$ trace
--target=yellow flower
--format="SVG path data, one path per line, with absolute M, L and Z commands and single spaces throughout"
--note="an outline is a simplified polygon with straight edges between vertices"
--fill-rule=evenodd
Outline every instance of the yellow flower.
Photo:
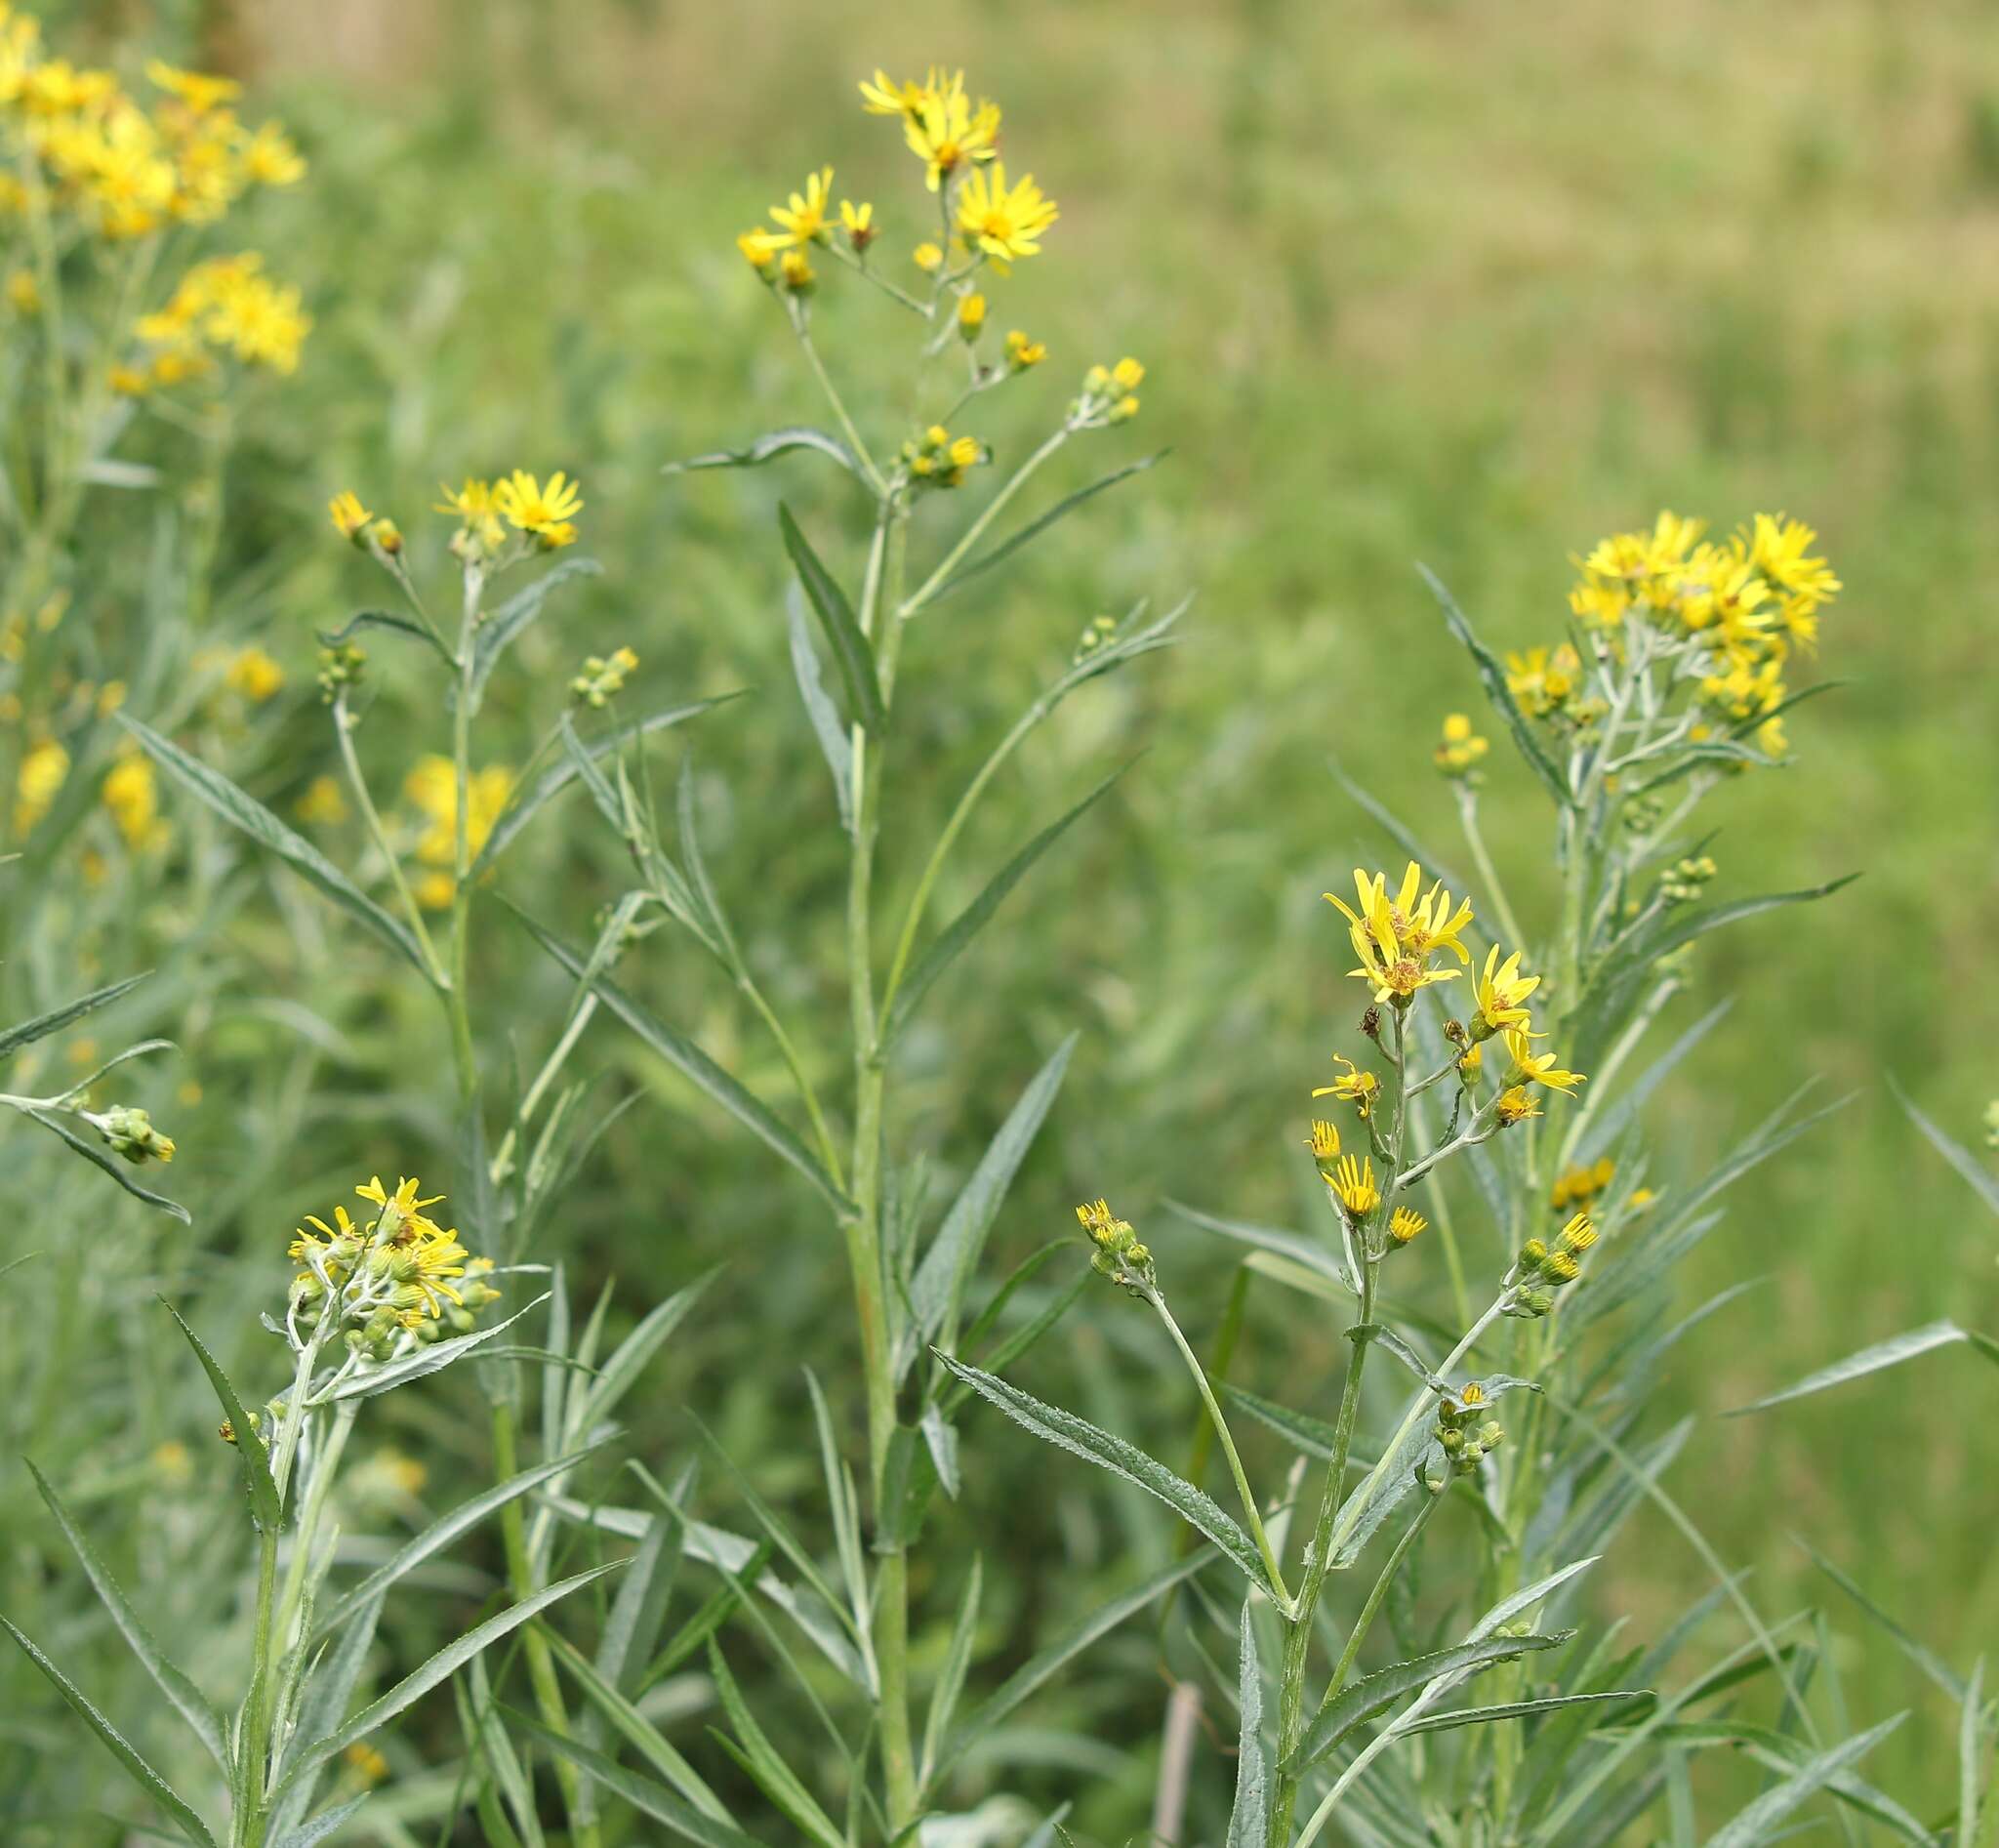
M 337 779 L 328 773 L 313 778 L 295 804 L 294 813 L 298 819 L 308 824 L 335 825 L 347 819 L 347 807 L 344 793 Z
M 874 224 L 872 203 L 864 202 L 857 206 L 854 202 L 842 199 L 839 209 L 840 221 L 851 247 L 857 253 L 864 252 L 879 233 Z
M 1428 1222 L 1424 1215 L 1407 1207 L 1399 1207 L 1391 1213 L 1388 1230 L 1391 1240 L 1398 1246 L 1407 1246 L 1427 1227 Z
M 938 72 L 933 68 L 928 84 L 915 80 L 899 83 L 889 78 L 884 70 L 877 67 L 872 80 L 860 80 L 859 87 L 867 113 L 904 117 L 917 111 L 937 85 Z
M 283 687 L 285 676 L 279 664 L 262 648 L 252 645 L 237 652 L 230 661 L 224 675 L 225 683 L 234 691 L 255 703 L 260 703 L 271 697 Z
M 1435 762 L 1448 776 L 1465 776 L 1489 750 L 1488 739 L 1475 733 L 1472 721 L 1466 714 L 1454 713 L 1447 716 L 1443 723 L 1442 741 L 1434 752 Z
M 1615 1164 L 1609 1156 L 1591 1165 L 1571 1170 L 1558 1176 L 1550 1191 L 1550 1206 L 1556 1211 L 1593 1201 L 1609 1187 L 1614 1175 Z
M 72 762 L 65 748 L 53 739 L 44 739 L 26 750 L 17 771 L 14 832 L 23 836 L 32 830 L 48 812 L 66 780 Z
M 1539 1054 L 1534 1052 L 1528 1034 L 1516 1028 L 1509 1028 L 1503 1036 L 1506 1048 L 1513 1061 L 1515 1073 L 1514 1085 L 1527 1082 L 1567 1092 L 1584 1081 L 1583 1075 L 1560 1069 L 1555 1053 Z
M 1133 391 L 1144 379 L 1146 370 L 1142 363 L 1129 356 L 1122 357 L 1110 370 L 1111 383 L 1123 392 Z
M 437 754 L 422 757 L 406 777 L 403 793 L 428 823 L 417 843 L 416 855 L 425 866 L 440 870 L 418 883 L 418 897 L 428 908 L 440 909 L 451 904 L 456 889 L 448 870 L 456 864 L 457 776 L 454 761 Z M 475 858 L 505 809 L 512 785 L 511 772 L 496 764 L 473 773 L 469 780 L 467 815 L 467 851 Z
M 386 1757 L 373 1745 L 362 1740 L 347 1747 L 343 1755 L 347 1766 L 362 1783 L 371 1786 L 384 1781 L 389 1774 L 390 1767 Z
M 797 248 L 783 251 L 780 262 L 780 275 L 784 286 L 794 294 L 801 295 L 809 293 L 816 285 L 817 275 L 804 252 Z
M 970 163 L 990 161 L 995 157 L 1001 113 L 998 105 L 982 99 L 974 108 L 963 90 L 961 72 L 945 88 L 932 87 L 912 109 L 905 111 L 905 138 L 910 149 L 925 162 L 926 186 L 934 192 Z
M 1315 1161 L 1324 1171 L 1329 1169 L 1340 1153 L 1341 1142 L 1337 1127 L 1328 1121 L 1315 1119 L 1311 1126 L 1311 1133 L 1306 1144 L 1312 1151 Z
M 149 1460 L 152 1468 L 169 1486 L 184 1487 L 191 1478 L 192 1470 L 191 1457 L 185 1445 L 177 1441 L 169 1440 L 158 1445 L 152 1453 Z
M 1341 1158 L 1327 1185 L 1352 1218 L 1357 1221 L 1366 1217 L 1380 1202 L 1380 1193 L 1369 1162 L 1348 1154 Z
M 1314 1088 L 1313 1097 L 1331 1095 L 1343 1101 L 1355 1103 L 1363 1120 L 1368 1120 L 1379 1091 L 1379 1081 L 1373 1073 L 1360 1070 L 1342 1055 L 1333 1054 L 1334 1062 L 1347 1068 L 1330 1086 Z
M 1588 1211 L 1582 1211 L 1572 1215 L 1558 1235 L 1558 1243 L 1569 1252 L 1578 1253 L 1586 1251 L 1597 1242 L 1598 1232 Z
M 1468 902 L 1462 902 L 1453 913 L 1448 894 L 1438 882 L 1419 897 L 1421 870 L 1410 861 L 1395 899 L 1387 897 L 1385 875 L 1355 871 L 1358 911 L 1330 892 L 1324 895 L 1349 922 L 1350 937 L 1363 965 L 1349 973 L 1371 984 L 1376 1001 L 1406 1004 L 1422 986 L 1455 977 L 1457 970 L 1429 970 L 1428 958 L 1441 948 L 1469 964 L 1470 952 L 1458 938 L 1474 915 Z
M 1029 175 L 1009 188 L 1003 163 L 995 161 L 990 170 L 975 169 L 964 182 L 958 200 L 957 222 L 962 236 L 988 256 L 1004 263 L 1039 253 L 1040 236 L 1060 216 L 1054 202 L 1045 198 Z
M 329 512 L 333 522 L 342 536 L 356 545 L 361 544 L 373 516 L 350 490 L 342 490 L 329 503 Z
M 159 818 L 156 775 L 150 759 L 136 753 L 121 760 L 107 772 L 101 789 L 101 799 L 129 848 L 142 851 L 163 844 L 169 830 Z
M 961 335 L 968 341 L 975 341 L 983 330 L 987 308 L 986 299 L 981 293 L 971 292 L 962 297 L 958 308 L 958 324 Z
M 1530 1091 L 1521 1085 L 1513 1085 L 1506 1088 L 1496 1099 L 1495 1108 L 1498 1121 L 1502 1127 L 1510 1127 L 1520 1122 L 1542 1114 Z
M 1039 364 L 1047 356 L 1044 343 L 1031 340 L 1022 330 L 1014 329 L 1007 334 L 1005 344 L 1006 358 L 1009 365 L 1014 371 L 1024 371 Z
M 576 535 L 570 522 L 583 506 L 578 485 L 559 471 L 543 483 L 527 472 L 516 469 L 493 489 L 493 507 L 513 527 L 559 544 L 571 543 Z
M 775 233 L 760 227 L 754 227 L 739 235 L 736 241 L 740 251 L 754 268 L 767 277 L 784 247 L 784 240 Z
M 111 390 L 119 396 L 138 398 L 146 395 L 152 388 L 153 380 L 148 372 L 125 364 L 114 364 L 108 369 L 106 381 Z
M 259 127 L 241 152 L 245 176 L 257 185 L 278 188 L 289 186 L 304 179 L 307 165 L 283 129 L 276 122 L 266 122 Z
M 926 241 L 918 245 L 912 254 L 912 261 L 920 268 L 928 272 L 933 272 L 940 268 L 944 261 L 944 253 L 937 243 Z
M 1497 944 L 1490 946 L 1477 985 L 1477 1006 L 1472 1024 L 1474 1038 L 1485 1039 L 1514 1027 L 1525 1027 L 1530 1019 L 1530 1010 L 1522 1004 L 1540 986 L 1541 977 L 1520 975 L 1520 952 L 1514 951 L 1501 963 Z
M 241 96 L 243 86 L 234 79 L 182 70 L 155 59 L 147 63 L 146 76 L 155 86 L 175 97 L 196 115 L 203 114 Z
M 832 208 L 831 190 L 834 169 L 829 165 L 807 176 L 803 192 L 792 191 L 787 205 L 770 207 L 769 215 L 781 227 L 785 235 L 772 238 L 779 248 L 825 240 L 828 233 Z

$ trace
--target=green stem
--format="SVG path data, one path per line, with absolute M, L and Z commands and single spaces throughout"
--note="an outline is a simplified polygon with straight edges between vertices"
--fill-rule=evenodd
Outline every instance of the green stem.
M 322 1454 L 313 1460 L 311 1485 L 294 1532 L 291 1555 L 276 1624 L 277 1646 L 280 1652 L 290 1646 L 292 1629 L 302 1602 L 313 1541 L 360 1404 L 351 1398 L 338 1403 Z
M 1442 1493 L 1427 1493 L 1414 1520 L 1407 1525 L 1381 1570 L 1352 1628 L 1318 1709 L 1322 1714 L 1341 1690 L 1372 1623 L 1404 1561 L 1442 1498 Z
M 795 321 L 795 329 L 799 345 L 829 402 L 854 455 L 876 494 L 885 500 L 888 494 L 888 486 L 863 440 L 801 318 Z
M 1487 894 L 1490 900 L 1508 943 L 1516 950 L 1523 948 L 1525 941 L 1496 868 L 1490 857 L 1478 821 L 1476 792 L 1462 779 L 1455 784 L 1463 832 Z
M 1280 1609 L 1287 1615 L 1292 1602 L 1284 1581 L 1282 1569 L 1266 1533 L 1260 1511 L 1225 1418 L 1211 1389 L 1204 1371 L 1159 1292 L 1149 1289 L 1144 1294 L 1170 1335 L 1198 1389 L 1210 1421 L 1222 1447 L 1240 1499 L 1270 1579 Z
M 1033 474 L 1073 433 L 1067 423 L 1059 428 L 1024 461 L 1014 474 L 996 494 L 916 593 L 898 607 L 904 620 L 915 615 L 937 595 L 956 567 Z
M 352 741 L 353 718 L 346 704 L 345 688 L 333 702 L 332 717 L 344 769 L 374 844 L 382 857 L 427 963 L 427 970 L 434 986 L 441 990 L 448 986 L 450 979 L 434 946 L 423 915 L 373 801 Z
M 259 1568 L 252 1654 L 252 1671 L 239 1747 L 242 1757 L 238 1781 L 240 1799 L 234 1815 L 231 1835 L 236 1848 L 258 1848 L 263 1841 L 274 1690 L 273 1654 L 278 1535 L 274 1527 L 259 1531 Z

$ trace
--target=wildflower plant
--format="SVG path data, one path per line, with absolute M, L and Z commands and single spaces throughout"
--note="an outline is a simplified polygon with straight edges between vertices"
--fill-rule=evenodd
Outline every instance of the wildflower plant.
M 1554 807 L 1561 902 L 1549 927 L 1525 936 L 1478 822 L 1488 747 L 1464 714 L 1448 719 L 1435 761 L 1454 788 L 1477 881 L 1457 879 L 1373 798 L 1355 792 L 1411 856 L 1402 874 L 1357 868 L 1351 889 L 1327 892 L 1364 1002 L 1306 1140 L 1328 1211 L 1322 1238 L 1271 1232 L 1188 1207 L 1191 1222 L 1256 1248 L 1248 1262 L 1340 1318 L 1349 1349 L 1333 1411 L 1277 1403 L 1210 1378 L 1164 1300 L 1170 1259 L 1101 1203 L 1081 1210 L 1093 1260 L 1163 1322 L 1228 1459 L 1237 1512 L 1136 1447 L 988 1372 L 947 1359 L 956 1375 L 1029 1430 L 1145 1488 L 1187 1521 L 1247 1582 L 1239 1627 L 1241 1739 L 1229 1841 L 1303 1847 L 1334 1828 L 1367 1841 L 1607 1840 L 1657 1803 L 1691 1804 L 1688 1757 L 1662 1748 L 1695 1736 L 1722 1692 L 1764 1677 L 1777 1690 L 1777 1719 L 1754 1732 L 1771 1784 L 1711 1840 L 1759 1841 L 1821 1789 L 1914 1841 L 1930 1838 L 1908 1813 L 1852 1770 L 1897 1720 L 1843 1739 L 1842 1704 L 1807 1702 L 1791 1621 L 1767 1622 L 1659 1480 L 1688 1433 L 1647 1434 L 1638 1423 L 1660 1359 L 1731 1292 L 1670 1328 L 1658 1312 L 1673 1268 L 1716 1224 L 1715 1197 L 1815 1121 L 1796 1096 L 1702 1179 L 1667 1186 L 1653 1177 L 1639 1120 L 1642 1103 L 1720 1017 L 1714 1007 L 1632 1076 L 1651 1028 L 1695 981 L 1693 946 L 1716 928 L 1835 888 L 1712 902 L 1695 810 L 1731 778 L 1783 761 L 1788 670 L 1816 643 L 1819 615 L 1840 588 L 1803 526 L 1767 515 L 1720 544 L 1668 513 L 1652 530 L 1608 540 L 1581 561 L 1569 638 L 1500 662 L 1434 579 L 1449 629 L 1469 651 L 1494 714 Z M 1719 1573 L 1718 1588 L 1652 1649 L 1624 1652 L 1575 1612 L 1582 1577 L 1631 1511 L 1651 1500 Z M 1749 1637 L 1721 1666 L 1661 1686 L 1680 1646 L 1726 1601 Z M 1272 1428 L 1299 1455 L 1284 1488 L 1251 1486 L 1224 1408 Z M 1405 1376 L 1387 1426 L 1367 1430 L 1363 1410 L 1384 1367 Z M 1426 1272 L 1449 1292 L 1448 1321 L 1420 1310 Z M 1424 1553 L 1444 1552 L 1449 1593 L 1437 1598 Z

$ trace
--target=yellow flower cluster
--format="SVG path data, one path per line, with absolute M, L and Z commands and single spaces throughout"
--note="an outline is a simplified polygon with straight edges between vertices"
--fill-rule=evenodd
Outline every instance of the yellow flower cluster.
M 243 364 L 288 375 L 295 371 L 312 321 L 296 287 L 274 283 L 264 271 L 262 258 L 254 252 L 209 260 L 187 269 L 161 309 L 139 317 L 135 330 L 143 350 L 139 358 L 111 370 L 112 389 L 131 396 L 205 376 L 213 370 L 215 352 L 227 353 Z
M 345 1207 L 335 1207 L 333 1225 L 312 1214 L 296 1233 L 288 1253 L 299 1267 L 290 1290 L 291 1315 L 322 1310 L 330 1294 L 349 1346 L 356 1354 L 378 1360 L 386 1358 L 405 1333 L 428 1342 L 448 1333 L 469 1333 L 476 1311 L 499 1296 L 482 1279 L 493 1269 L 489 1260 L 472 1259 L 455 1231 L 442 1228 L 424 1211 L 443 1196 L 421 1197 L 419 1181 L 405 1177 L 391 1194 L 377 1175 L 354 1192 L 378 1211 L 363 1224 L 357 1224 Z
M 289 187 L 305 175 L 305 163 L 281 127 L 272 121 L 251 130 L 230 107 L 241 92 L 232 79 L 187 72 L 154 61 L 146 71 L 156 95 L 149 106 L 127 93 L 112 72 L 44 56 L 37 21 L 0 0 L 0 136 L 17 155 L 22 174 L 0 194 L 0 206 L 28 211 L 40 205 L 71 215 L 90 231 L 113 241 L 141 237 L 179 224 L 213 224 L 253 187 Z
M 457 889 L 454 874 L 457 839 L 458 797 L 456 765 L 446 757 L 431 755 L 421 758 L 405 779 L 404 796 L 426 820 L 415 848 L 416 857 L 428 870 L 416 882 L 415 892 L 420 903 L 429 910 L 450 907 Z M 476 857 L 503 813 L 512 787 L 512 772 L 495 764 L 472 773 L 469 779 L 466 823 L 468 853 Z
M 1577 562 L 1580 577 L 1570 595 L 1571 608 L 1587 629 L 1614 633 L 1630 620 L 1643 620 L 1695 644 L 1705 671 L 1697 679 L 1696 697 L 1709 719 L 1693 730 L 1696 742 L 1716 726 L 1731 732 L 1757 720 L 1757 744 L 1768 756 L 1781 755 L 1786 745 L 1777 710 L 1786 698 L 1784 671 L 1792 654 L 1816 650 L 1820 614 L 1843 587 L 1824 557 L 1813 554 L 1816 531 L 1783 514 L 1757 513 L 1750 525 L 1718 543 L 1704 539 L 1705 523 L 1662 511 L 1651 530 L 1612 534 Z
M 1369 983 L 1377 1003 L 1407 1006 L 1420 988 L 1456 977 L 1460 969 L 1431 969 L 1430 959 L 1441 949 L 1469 965 L 1470 953 L 1459 937 L 1474 916 L 1468 899 L 1453 907 L 1440 881 L 1423 891 L 1420 868 L 1411 860 L 1395 897 L 1388 896 L 1385 874 L 1354 870 L 1358 910 L 1331 892 L 1323 895 L 1348 920 L 1350 936 L 1363 966 L 1349 973 Z
M 1489 748 L 1488 739 L 1475 733 L 1472 721 L 1466 714 L 1454 713 L 1447 716 L 1443 723 L 1442 740 L 1433 754 L 1438 766 L 1447 776 L 1461 779 L 1470 777 L 1475 767 L 1488 754 Z
M 943 426 L 931 426 L 921 435 L 903 444 L 903 462 L 912 479 L 918 485 L 952 489 L 962 484 L 966 471 L 990 461 L 990 451 L 976 438 L 966 434 L 953 437 Z
M 44 738 L 27 747 L 17 769 L 13 821 L 16 836 L 24 838 L 46 816 L 67 779 L 71 764 L 70 755 L 63 745 L 52 738 Z
M 104 778 L 101 792 L 102 801 L 129 849 L 143 853 L 162 847 L 171 834 L 167 824 L 159 815 L 157 779 L 151 759 L 133 746 L 115 762 Z

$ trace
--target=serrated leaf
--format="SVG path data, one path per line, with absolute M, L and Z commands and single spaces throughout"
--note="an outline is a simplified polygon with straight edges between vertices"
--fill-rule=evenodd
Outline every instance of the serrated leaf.
M 481 1651 L 569 1594 L 620 1568 L 622 1560 L 592 1568 L 552 1583 L 475 1626 L 437 1652 L 357 1714 L 306 1748 L 284 1775 L 279 1790 L 322 1765 L 386 1723 L 443 1681 Z
M 214 1837 L 200 1817 L 125 1739 L 109 1721 L 23 1632 L 2 1616 L 0 1622 L 27 1657 L 55 1686 L 65 1701 L 108 1747 L 135 1783 L 173 1819 L 183 1834 L 201 1848 L 216 1848 Z
M 880 737 L 886 729 L 886 710 L 881 697 L 873 646 L 858 623 L 843 591 L 820 559 L 785 504 L 779 503 L 779 523 L 783 542 L 803 590 L 829 639 L 847 699 L 849 715 L 873 737 Z
M 1458 1678 L 1530 1653 L 1555 1648 L 1570 1638 L 1573 1632 L 1514 1636 L 1490 1635 L 1398 1663 L 1354 1682 L 1322 1707 L 1297 1747 L 1294 1764 L 1307 1767 L 1336 1747 L 1350 1734 L 1401 1699 L 1447 1677 Z
M 474 633 L 470 697 L 475 711 L 491 673 L 508 647 L 538 618 L 549 595 L 564 584 L 582 577 L 602 575 L 602 566 L 592 557 L 571 555 L 552 566 L 497 608 L 484 616 Z
M 185 1224 L 191 1224 L 191 1215 L 180 1204 L 140 1184 L 131 1177 L 128 1165 L 110 1155 L 105 1148 L 93 1143 L 70 1129 L 61 1116 L 41 1108 L 29 1107 L 19 1111 L 56 1135 L 74 1152 L 110 1176 L 124 1191 L 147 1205 L 164 1211 Z
M 1418 572 L 1438 601 L 1450 632 L 1471 656 L 1490 704 L 1508 723 L 1521 755 L 1540 778 L 1560 806 L 1572 807 L 1574 802 L 1564 775 L 1546 751 L 1528 717 L 1513 696 L 1502 664 L 1482 641 L 1441 579 L 1426 566 L 1418 564 Z
M 1070 809 L 1036 836 L 995 875 L 976 898 L 941 932 L 910 968 L 884 1022 L 883 1046 L 892 1044 L 907 1025 L 930 986 L 966 948 L 1036 861 L 1121 779 L 1131 766 L 1128 762 L 1107 776 Z
M 255 1523 L 265 1532 L 276 1532 L 281 1524 L 281 1504 L 264 1439 L 252 1423 L 232 1384 L 205 1344 L 173 1305 L 160 1298 L 196 1354 L 208 1377 L 231 1428 Z
M 1001 1204 L 1057 1096 L 1080 1035 L 1071 1032 L 1026 1087 L 952 1206 L 910 1283 L 912 1321 L 896 1359 L 896 1377 L 904 1377 L 918 1351 L 944 1331 L 948 1342 L 958 1321 L 965 1289 Z
M 473 860 L 468 877 L 475 881 L 488 871 L 538 811 L 579 778 L 578 762 L 567 757 L 542 773 L 531 786 L 511 792 L 506 808 Z M 624 743 L 678 724 L 742 696 L 737 692 L 674 705 L 616 726 L 584 746 L 585 755 L 592 764 L 619 749 Z
M 0 1059 L 33 1043 L 114 1002 L 148 978 L 150 970 L 101 987 L 46 1012 L 0 1031 Z
M 1906 1713 L 1899 1714 L 1815 1756 L 1788 1778 L 1764 1792 L 1708 1839 L 1707 1848 L 1757 1848 L 1771 1839 L 1771 1829 L 1860 1758 L 1900 1724 Z
M 38 1491 L 123 1638 L 161 1692 L 191 1728 L 225 1773 L 230 1765 L 222 1716 L 201 1690 L 164 1654 L 37 1465 L 23 1458 Z
M 803 1142 L 758 1098 L 693 1043 L 649 1012 L 603 974 L 590 976 L 590 985 L 602 1004 L 655 1051 L 806 1177 L 844 1220 L 857 1211 Z M 587 965 L 576 954 L 525 913 L 515 913 L 544 949 L 575 976 L 586 977 Z
M 1001 542 L 957 569 L 912 609 L 925 607 L 996 565 L 1025 546 L 1083 504 L 1126 479 L 1152 469 L 1164 459 L 1170 450 L 1163 449 L 1115 470 L 1067 496 Z
M 549 1299 L 546 1292 L 503 1322 L 469 1335 L 454 1335 L 381 1364 L 372 1364 L 324 1390 L 306 1402 L 313 1407 L 372 1397 L 450 1367 L 506 1331 Z
M 1252 1621 L 1252 1601 L 1245 1598 L 1240 1613 L 1239 1661 L 1239 1741 L 1236 1790 L 1226 1836 L 1226 1848 L 1265 1848 L 1269 1825 L 1270 1759 L 1262 1737 L 1262 1680 Z
M 813 427 L 794 426 L 767 432 L 742 447 L 713 451 L 665 465 L 661 472 L 668 475 L 698 471 L 758 467 L 781 456 L 803 449 L 811 449 L 834 460 L 858 478 L 866 478 L 851 449 L 841 439 Z
M 179 784 L 249 838 L 278 855 L 324 895 L 380 935 L 428 978 L 431 974 L 419 943 L 408 926 L 371 899 L 315 847 L 229 779 L 195 759 L 130 715 L 120 712 L 117 720 Z
M 1282 1602 L 1255 1545 L 1242 1528 L 1208 1496 L 1137 1448 L 1062 1409 L 1044 1404 L 996 1376 L 938 1352 L 937 1358 L 952 1374 L 1035 1435 L 1146 1490 L 1215 1544 L 1260 1590 Z

